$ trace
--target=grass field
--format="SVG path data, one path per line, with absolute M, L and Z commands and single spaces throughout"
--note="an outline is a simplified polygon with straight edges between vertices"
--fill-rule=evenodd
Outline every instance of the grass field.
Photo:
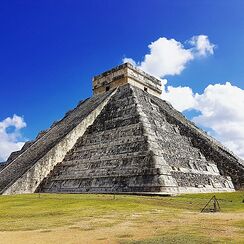
M 202 194 L 184 195 L 173 197 L 165 197 L 113 195 L 47 194 L 38 194 L 7 196 L 0 196 L 0 243 L 185 243 L 244 243 L 244 192 L 236 192 L 232 193 L 217 193 L 216 196 L 220 204 L 221 212 L 217 213 L 200 213 L 200 211 L 213 194 Z

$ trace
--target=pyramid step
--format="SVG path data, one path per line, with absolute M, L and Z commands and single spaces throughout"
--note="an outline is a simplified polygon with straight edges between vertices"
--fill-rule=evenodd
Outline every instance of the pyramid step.
M 152 157 L 152 152 L 147 150 L 144 151 L 132 152 L 131 153 L 123 154 L 123 156 L 122 158 L 120 154 L 114 155 L 105 155 L 102 157 L 101 157 L 94 159 L 88 159 L 70 160 L 66 159 L 62 162 L 61 166 L 69 166 L 69 165 L 73 166 L 77 164 L 81 164 L 84 163 L 84 164 L 88 163 L 95 164 L 100 162 L 101 164 L 103 161 L 107 162 L 120 160 L 124 161 L 129 160 L 127 161 L 131 160 L 132 163 L 134 158 L 135 159 L 142 160 L 143 158 Z
M 52 178 L 53 182 L 55 180 L 60 180 L 79 179 L 94 178 L 113 177 L 117 177 L 122 175 L 125 176 L 134 175 L 132 176 L 139 175 L 153 175 L 160 174 L 159 169 L 155 168 L 128 168 L 124 167 L 119 169 L 114 170 L 104 169 L 99 168 L 98 170 L 88 170 L 86 169 L 77 171 L 79 170 L 68 171 L 67 174 L 61 174 L 57 176 Z
M 144 157 L 137 157 L 124 159 L 118 159 L 108 160 L 88 162 L 79 161 L 74 163 L 75 162 L 71 161 L 73 163 L 66 164 L 64 161 L 61 166 L 57 166 L 58 170 L 66 172 L 74 170 L 75 171 L 84 170 L 101 169 L 105 169 L 112 170 L 118 168 L 118 169 L 122 167 L 127 168 L 136 168 L 155 167 L 155 163 L 153 160 L 152 156 L 148 156 Z
M 121 156 L 126 154 L 141 151 L 146 151 L 148 150 L 148 146 L 146 142 L 144 141 L 138 141 L 136 142 L 128 143 L 105 147 L 98 147 L 93 149 L 85 150 L 78 150 L 72 153 L 72 155 L 67 155 L 68 160 L 73 159 L 71 160 L 80 159 L 98 159 L 106 155 L 121 155 Z
M 216 184 L 222 185 L 227 179 L 221 175 L 216 167 L 217 162 L 205 154 L 203 150 L 194 143 L 195 138 L 188 132 L 186 127 L 183 128 L 179 121 L 179 113 L 163 101 L 157 99 L 142 90 L 129 86 L 120 87 L 116 93 L 107 105 L 102 112 L 66 156 L 62 163 L 49 175 L 41 187 L 44 192 L 129 192 L 137 191 L 146 192 L 169 191 L 178 192 L 190 191 L 197 192 L 199 187 L 205 184 L 207 187 L 202 190 L 207 192 L 216 189 Z M 229 184 L 229 188 L 218 188 L 218 190 L 233 190 Z M 213 181 L 215 185 L 211 184 L 206 184 Z
M 102 142 L 106 142 L 112 140 L 112 141 L 115 140 L 122 138 L 128 138 L 136 136 L 142 136 L 143 134 L 143 128 L 141 124 L 139 123 L 135 124 L 130 125 L 103 131 L 101 132 L 95 132 L 91 134 L 86 134 L 77 141 L 77 146 L 83 145 L 86 144 L 98 144 Z
M 46 172 L 48 168 L 52 169 L 61 158 L 61 157 L 65 156 L 66 152 L 72 148 L 76 140 L 73 140 L 83 134 L 83 130 L 79 130 L 75 132 L 75 128 L 80 125 L 84 129 L 93 121 L 108 101 L 113 91 L 106 94 L 98 96 L 95 96 L 78 105 L 75 109 L 66 114 L 65 117 L 48 130 L 42 137 L 38 138 L 35 142 L 16 158 L 5 167 L 0 173 L 0 194 L 2 193 L 7 194 L 21 192 L 32 192 L 37 186 L 39 181 L 40 181 L 46 176 Z M 29 182 L 28 172 L 32 170 L 32 178 L 34 178 L 35 173 L 38 181 L 34 180 Z M 45 156 L 51 160 L 42 160 Z M 85 121 L 87 122 L 85 124 L 81 123 Z M 69 136 L 72 138 L 67 140 Z M 62 147 L 62 151 L 58 149 Z M 39 170 L 35 170 L 36 166 Z M 22 180 L 18 181 L 22 176 Z M 28 184 L 25 182 L 28 181 Z
M 131 144 L 136 142 L 139 143 L 139 142 L 146 143 L 147 141 L 147 137 L 145 136 L 139 135 L 141 136 L 132 136 L 124 137 L 112 140 L 112 137 L 110 142 L 110 140 L 109 140 L 101 142 L 92 143 L 88 144 L 84 143 L 78 145 L 74 148 L 72 153 L 76 153 L 88 150 L 93 150 L 99 148 L 99 149 L 108 148 L 106 149 L 114 147 L 121 145 L 122 147 L 123 145 L 126 146 L 125 144 Z

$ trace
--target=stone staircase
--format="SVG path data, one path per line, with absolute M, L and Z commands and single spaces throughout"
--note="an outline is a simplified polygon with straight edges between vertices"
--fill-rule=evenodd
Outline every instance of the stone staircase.
M 93 97 L 80 104 L 73 110 L 67 113 L 65 117 L 44 133 L 40 134 L 37 139 L 17 154 L 13 154 L 7 165 L 0 172 L 0 190 L 3 194 L 36 192 L 91 193 L 113 193 L 168 194 L 196 192 L 234 191 L 233 182 L 236 190 L 244 186 L 244 167 L 241 160 L 215 140 L 198 128 L 166 102 L 140 89 L 127 84 L 103 95 Z
M 41 159 L 52 149 L 59 143 L 78 125 L 90 114 L 108 98 L 112 93 L 108 93 L 104 95 L 95 96 L 81 103 L 74 109 L 65 115 L 63 119 L 57 123 L 41 136 L 38 136 L 36 140 L 27 147 L 16 154 L 12 159 L 0 172 L 0 193 L 2 194 L 9 190 L 11 193 L 11 186 L 14 184 L 29 170 Z M 16 191 L 19 187 L 19 191 L 25 191 L 26 188 L 28 193 L 28 184 L 32 184 L 31 192 L 33 187 L 36 188 L 42 179 L 35 179 L 34 175 L 27 176 L 30 182 L 24 183 L 24 179 L 19 185 L 15 187 Z M 43 160 L 42 167 L 45 167 L 45 162 L 49 163 L 49 158 Z M 65 149 L 67 143 L 65 141 L 62 149 L 66 150 Z M 34 179 L 30 179 L 31 176 Z M 41 175 L 40 172 L 37 174 Z
M 152 191 L 152 188 L 158 187 L 157 176 L 159 171 L 154 166 L 152 154 L 148 149 L 147 138 L 143 133 L 143 126 L 136 108 L 135 100 L 130 86 L 119 89 L 94 122 L 87 130 L 83 137 L 79 139 L 74 147 L 67 154 L 63 162 L 59 164 L 40 187 L 40 191 L 45 192 L 107 192 L 124 192 L 145 191 Z
M 220 175 L 215 158 L 210 158 L 198 147 L 193 142 L 201 135 L 192 123 L 188 123 L 188 131 L 180 125 L 186 119 L 166 103 L 137 88 L 127 85 L 119 88 L 92 125 L 88 127 L 84 135 L 78 139 L 74 147 L 68 152 L 63 161 L 58 164 L 41 185 L 38 190 L 42 192 L 84 192 L 97 193 L 130 192 L 152 193 L 154 192 L 163 193 L 226 191 L 233 191 L 233 185 L 227 174 Z

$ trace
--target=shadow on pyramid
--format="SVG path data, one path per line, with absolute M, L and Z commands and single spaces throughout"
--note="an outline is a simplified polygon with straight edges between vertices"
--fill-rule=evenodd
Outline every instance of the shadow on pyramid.
M 152 77 L 128 64 L 124 64 L 95 78 L 94 96 L 82 102 L 74 109 L 68 112 L 62 120 L 55 123 L 46 131 L 41 133 L 34 141 L 28 143 L 18 152 L 12 154 L 0 172 L 0 193 L 7 194 L 40 192 L 59 193 L 116 193 L 139 194 L 167 194 L 210 192 L 229 192 L 244 186 L 244 170 L 243 161 L 188 120 L 168 103 L 160 98 L 157 85 Z M 128 69 L 143 77 L 129 80 Z M 149 79 L 143 83 L 142 78 Z

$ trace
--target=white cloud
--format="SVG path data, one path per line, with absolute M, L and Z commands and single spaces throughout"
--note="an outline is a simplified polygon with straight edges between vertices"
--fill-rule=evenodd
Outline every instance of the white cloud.
M 137 66 L 136 62 L 131 58 L 125 58 L 127 57 L 123 58 L 122 62 L 123 60 L 123 63 L 127 63 L 128 62 L 135 66 Z
M 174 107 L 180 111 L 192 110 L 196 110 L 201 114 L 193 118 L 193 121 L 202 127 L 209 128 L 209 133 L 244 159 L 244 90 L 233 85 L 229 82 L 221 84 L 208 85 L 202 94 L 194 93 L 190 87 L 177 87 L 167 86 L 167 80 L 163 78 L 162 82 L 163 87 L 162 98 L 170 102 Z M 182 43 L 173 39 L 168 39 L 163 36 L 149 45 L 149 53 L 145 55 L 142 62 L 137 62 L 130 58 L 124 58 L 123 62 L 130 62 L 134 65 L 157 77 L 164 78 L 167 75 L 178 75 L 185 69 L 187 64 L 192 60 L 214 54 L 215 45 L 210 42 L 208 36 L 204 35 L 198 35 L 185 42 L 186 43 L 192 45 L 187 50 Z
M 7 159 L 11 152 L 16 151 L 21 149 L 24 144 L 24 141 L 20 132 L 22 128 L 26 127 L 26 124 L 23 118 L 19 116 L 15 115 L 14 114 L 12 118 L 9 117 L 0 122 L 0 161 L 3 161 Z
M 244 90 L 241 89 L 233 85 L 229 82 L 224 83 L 226 84 L 220 84 L 210 85 L 205 89 L 203 94 L 195 94 L 196 105 L 195 109 L 199 110 L 202 114 L 192 119 L 195 122 L 201 126 L 207 127 L 212 129 L 212 135 L 219 140 L 228 147 L 241 157 L 244 158 L 244 115 L 243 111 L 244 105 Z
M 217 46 L 209 42 L 208 36 L 204 35 L 200 35 L 196 36 L 193 36 L 189 42 L 193 47 L 192 50 L 193 53 L 194 51 L 195 56 L 203 56 L 203 57 L 208 55 L 212 55 L 214 52 L 214 48 Z
M 186 110 L 195 108 L 196 103 L 192 89 L 188 87 L 177 87 L 167 86 L 167 88 L 164 88 L 163 92 L 162 93 L 162 98 L 165 100 L 169 101 L 175 108 L 181 112 Z
M 185 69 L 185 65 L 194 58 L 190 50 L 184 49 L 183 45 L 179 42 L 173 39 L 167 39 L 163 37 L 153 42 L 148 46 L 150 50 L 150 54 L 146 54 L 143 61 L 140 63 L 139 67 L 147 72 L 151 73 L 159 77 L 163 77 L 167 75 L 176 75 L 181 73 Z
M 244 115 L 243 111 L 244 105 L 244 91 L 228 82 L 224 84 L 220 84 L 208 85 L 202 94 L 194 94 L 191 88 L 187 87 L 167 87 L 167 90 L 163 91 L 163 98 L 169 101 L 177 109 L 182 112 L 190 109 L 194 109 L 202 113 L 192 119 L 195 123 L 202 127 L 211 129 L 210 134 L 242 158 L 244 158 Z
M 210 43 L 208 36 L 204 35 L 197 36 L 193 36 L 188 42 L 192 47 L 188 49 L 184 47 L 182 43 L 173 39 L 169 39 L 162 37 L 153 42 L 149 46 L 149 54 L 146 54 L 142 62 L 137 62 L 130 58 L 124 58 L 122 62 L 129 62 L 136 66 L 153 75 L 159 77 L 163 78 L 167 75 L 179 75 L 186 67 L 189 62 L 197 57 L 203 57 L 208 55 L 206 54 L 213 54 L 215 45 Z

